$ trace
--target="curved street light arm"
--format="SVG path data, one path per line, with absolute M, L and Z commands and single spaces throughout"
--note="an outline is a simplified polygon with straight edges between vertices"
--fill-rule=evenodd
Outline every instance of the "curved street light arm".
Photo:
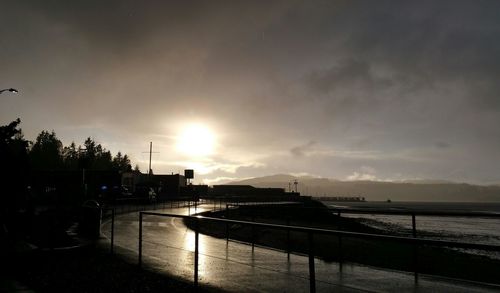
M 8 91 L 13 93 L 17 93 L 20 92 L 16 89 L 12 88 L 5 88 L 7 89 L 2 89 L 0 90 L 0 94 L 6 91 Z

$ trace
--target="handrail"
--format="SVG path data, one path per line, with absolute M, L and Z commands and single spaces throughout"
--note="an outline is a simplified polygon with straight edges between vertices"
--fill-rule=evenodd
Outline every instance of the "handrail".
M 396 236 L 356 232 L 323 229 L 298 226 L 293 226 L 256 222 L 216 218 L 201 216 L 193 216 L 173 214 L 149 212 L 141 212 L 142 214 L 147 215 L 182 218 L 185 219 L 195 219 L 235 224 L 250 225 L 248 226 L 280 229 L 306 233 L 310 232 L 316 234 L 325 234 L 358 238 L 371 239 L 391 240 L 393 241 L 421 245 L 427 245 L 462 248 L 475 249 L 490 251 L 500 251 L 500 246 L 496 245 L 461 242 L 420 238 Z
M 110 249 L 110 253 L 113 254 L 114 252 L 114 234 L 115 218 L 116 210 L 115 212 L 115 207 L 106 207 L 102 208 L 102 211 L 111 211 L 111 230 Z
M 396 215 L 417 215 L 421 216 L 464 217 L 473 217 L 496 218 L 500 218 L 500 213 L 486 212 L 449 211 L 436 211 L 426 210 L 404 209 L 399 210 L 370 208 L 346 208 L 324 207 L 304 207 L 302 206 L 298 207 L 288 206 L 287 208 L 293 209 L 298 208 L 306 210 L 311 209 L 319 209 L 349 214 L 373 214 Z M 261 202 L 251 203 L 234 203 L 228 203 L 228 207 L 252 206 L 256 205 L 261 206 L 274 206 L 278 203 Z M 279 202 L 279 204 L 292 204 L 296 202 Z
M 335 213 L 340 217 L 342 213 L 347 214 L 356 214 L 379 215 L 390 215 L 411 216 L 412 226 L 412 235 L 415 239 L 417 236 L 417 231 L 416 216 L 426 216 L 449 217 L 459 217 L 480 218 L 495 219 L 500 218 L 500 213 L 482 212 L 445 211 L 447 212 L 438 211 L 418 210 L 397 210 L 377 209 L 367 208 L 363 209 L 357 208 L 343 208 L 321 207 L 302 207 L 284 206 L 285 208 L 306 210 L 317 209 L 330 212 Z M 245 206 L 248 206 L 244 204 L 243 205 L 239 204 L 230 203 L 226 204 L 226 208 Z M 275 206 L 272 204 L 259 204 L 259 206 Z
M 198 288 L 198 281 L 199 227 L 199 222 L 203 220 L 226 223 L 226 229 L 228 224 L 233 224 L 248 225 L 252 227 L 258 227 L 271 228 L 306 233 L 308 238 L 308 245 L 309 249 L 308 254 L 309 272 L 310 292 L 316 292 L 315 273 L 315 265 L 313 242 L 314 234 L 320 234 L 337 235 L 340 241 L 342 236 L 369 239 L 385 240 L 413 244 L 414 248 L 414 257 L 416 257 L 417 246 L 428 245 L 443 247 L 450 247 L 472 249 L 476 249 L 488 251 L 500 251 L 500 246 L 495 245 L 439 240 L 417 238 L 415 234 L 411 237 L 392 236 L 386 235 L 323 229 L 297 226 L 274 224 L 236 220 L 208 217 L 197 215 L 196 216 L 151 212 L 141 211 L 139 214 L 139 241 L 138 262 L 140 267 L 142 263 L 142 245 L 143 217 L 146 215 L 151 216 L 170 217 L 195 220 L 195 226 L 194 277 L 194 286 Z M 417 268 L 415 267 L 415 278 L 417 281 L 418 275 Z M 228 234 L 226 234 L 227 240 L 229 240 Z
M 310 292 L 316 292 L 313 238 L 313 234 L 320 234 L 337 235 L 340 240 L 342 236 L 347 237 L 352 237 L 366 239 L 370 239 L 385 240 L 413 244 L 415 253 L 418 246 L 427 245 L 443 247 L 450 247 L 470 249 L 476 249 L 488 251 L 500 251 L 500 246 L 495 245 L 439 240 L 435 240 L 413 237 L 390 236 L 386 235 L 323 229 L 297 226 L 274 224 L 236 220 L 208 217 L 197 215 L 195 216 L 141 211 L 139 214 L 139 248 L 138 255 L 139 267 L 142 262 L 142 229 L 143 217 L 146 215 L 151 216 L 170 217 L 195 220 L 195 244 L 194 283 L 195 287 L 198 287 L 198 248 L 199 222 L 203 220 L 226 223 L 226 227 L 230 224 L 248 225 L 252 227 L 259 227 L 270 228 L 307 233 L 309 250 L 308 254 L 309 270 Z M 415 278 L 418 279 L 418 273 L 415 268 Z
M 500 218 L 500 213 L 482 212 L 473 212 L 451 211 L 439 211 L 417 210 L 397 210 L 375 209 L 337 208 L 328 208 L 329 211 L 338 212 L 348 214 L 373 214 L 396 215 L 409 215 L 430 216 L 453 217 L 470 217 L 493 218 Z

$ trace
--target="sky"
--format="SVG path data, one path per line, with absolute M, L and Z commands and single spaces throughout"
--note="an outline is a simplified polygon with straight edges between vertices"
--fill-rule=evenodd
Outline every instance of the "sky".
M 32 141 L 41 130 L 54 130 L 64 144 L 82 144 L 86 137 L 91 137 L 113 152 L 123 151 L 145 172 L 148 167 L 149 142 L 153 141 L 153 170 L 156 174 L 181 172 L 186 168 L 195 168 L 195 182 L 214 184 L 237 179 L 281 173 L 327 177 L 343 180 L 379 180 L 390 181 L 434 179 L 481 184 L 499 184 L 500 178 L 500 1 L 494 1 L 206 1 L 143 1 L 121 0 L 30 1 L 0 0 L 0 88 L 16 87 L 20 94 L 4 93 L 0 96 L 0 124 L 4 125 L 19 117 L 26 137 Z

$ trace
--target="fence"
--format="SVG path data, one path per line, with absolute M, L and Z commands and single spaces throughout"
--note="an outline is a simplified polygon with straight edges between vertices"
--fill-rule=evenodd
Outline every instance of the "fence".
M 354 214 L 377 215 L 384 215 L 407 216 L 411 218 L 411 233 L 413 237 L 417 237 L 417 216 L 453 217 L 476 218 L 483 218 L 500 219 L 500 213 L 480 212 L 442 211 L 427 211 L 423 210 L 419 211 L 411 210 L 397 210 L 371 209 L 367 208 L 363 209 L 349 208 L 328 208 L 329 211 L 340 217 L 343 214 Z M 274 206 L 281 205 L 280 209 L 284 207 L 291 209 L 312 209 L 325 210 L 325 208 L 311 207 L 305 207 L 299 206 L 295 207 L 289 206 L 287 207 L 283 205 L 290 204 L 290 202 L 278 202 L 274 203 L 264 202 L 255 202 L 237 203 L 231 202 L 226 204 L 226 210 L 233 208 L 237 208 L 241 206 L 252 206 L 256 205 L 264 207 L 267 206 Z
M 500 214 L 484 212 L 459 212 L 449 211 L 445 212 L 435 211 L 416 211 L 394 210 L 383 210 L 361 209 L 355 209 L 351 208 L 349 209 L 329 208 L 330 211 L 337 214 L 339 217 L 343 214 L 357 214 L 380 215 L 388 215 L 409 216 L 411 217 L 412 227 L 412 235 L 414 238 L 417 237 L 417 224 L 416 217 L 419 216 L 453 217 L 478 218 L 489 218 L 500 219 Z
M 319 234 L 324 235 L 334 235 L 340 237 L 347 237 L 382 241 L 391 241 L 410 244 L 417 248 L 424 245 L 442 247 L 447 247 L 469 249 L 474 249 L 499 252 L 500 246 L 492 245 L 440 240 L 426 239 L 414 237 L 406 237 L 343 231 L 322 229 L 294 226 L 262 223 L 236 220 L 184 215 L 149 212 L 139 212 L 139 231 L 138 262 L 140 266 L 142 263 L 143 222 L 144 215 L 150 216 L 169 217 L 187 219 L 194 221 L 195 242 L 193 275 L 195 288 L 198 286 L 198 271 L 199 249 L 199 223 L 202 221 L 211 221 L 229 224 L 245 225 L 253 227 L 269 228 L 290 231 L 299 232 L 307 234 L 308 244 L 309 282 L 310 292 L 315 292 L 316 288 L 314 243 L 314 236 Z M 417 276 L 417 268 L 415 265 L 415 276 Z
M 174 200 L 169 201 L 157 202 L 142 204 L 124 204 L 107 207 L 102 207 L 102 219 L 110 219 L 111 224 L 110 239 L 110 253 L 113 254 L 114 252 L 114 243 L 115 217 L 117 214 L 121 214 L 135 212 L 139 212 L 147 210 L 152 210 L 170 208 L 170 209 L 175 208 L 188 207 L 188 214 L 191 214 L 191 207 L 195 206 L 194 207 L 195 213 L 199 205 L 209 203 L 205 200 L 194 201 L 181 199 L 182 200 Z M 218 203 L 222 210 L 222 202 Z M 214 206 L 218 202 L 214 201 Z

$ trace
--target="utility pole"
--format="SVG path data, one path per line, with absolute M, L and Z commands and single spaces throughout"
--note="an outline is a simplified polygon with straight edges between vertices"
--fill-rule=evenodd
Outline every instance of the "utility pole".
M 82 183 L 84 200 L 88 199 L 87 198 L 87 186 L 85 172 L 85 167 L 88 167 L 85 162 L 86 160 L 85 158 L 82 168 Z M 78 157 L 82 156 L 80 154 L 80 153 L 85 152 L 87 152 L 87 149 L 85 148 L 79 148 L 78 151 Z
M 152 155 L 152 142 L 150 142 L 149 160 L 149 166 L 148 171 L 149 169 L 149 175 L 151 175 L 152 171 L 151 167 Z
M 152 153 L 160 153 L 158 152 L 153 152 L 152 149 L 152 142 L 150 142 L 150 147 L 149 152 L 142 152 L 145 153 L 149 153 L 149 160 L 148 177 L 150 178 L 152 174 Z

